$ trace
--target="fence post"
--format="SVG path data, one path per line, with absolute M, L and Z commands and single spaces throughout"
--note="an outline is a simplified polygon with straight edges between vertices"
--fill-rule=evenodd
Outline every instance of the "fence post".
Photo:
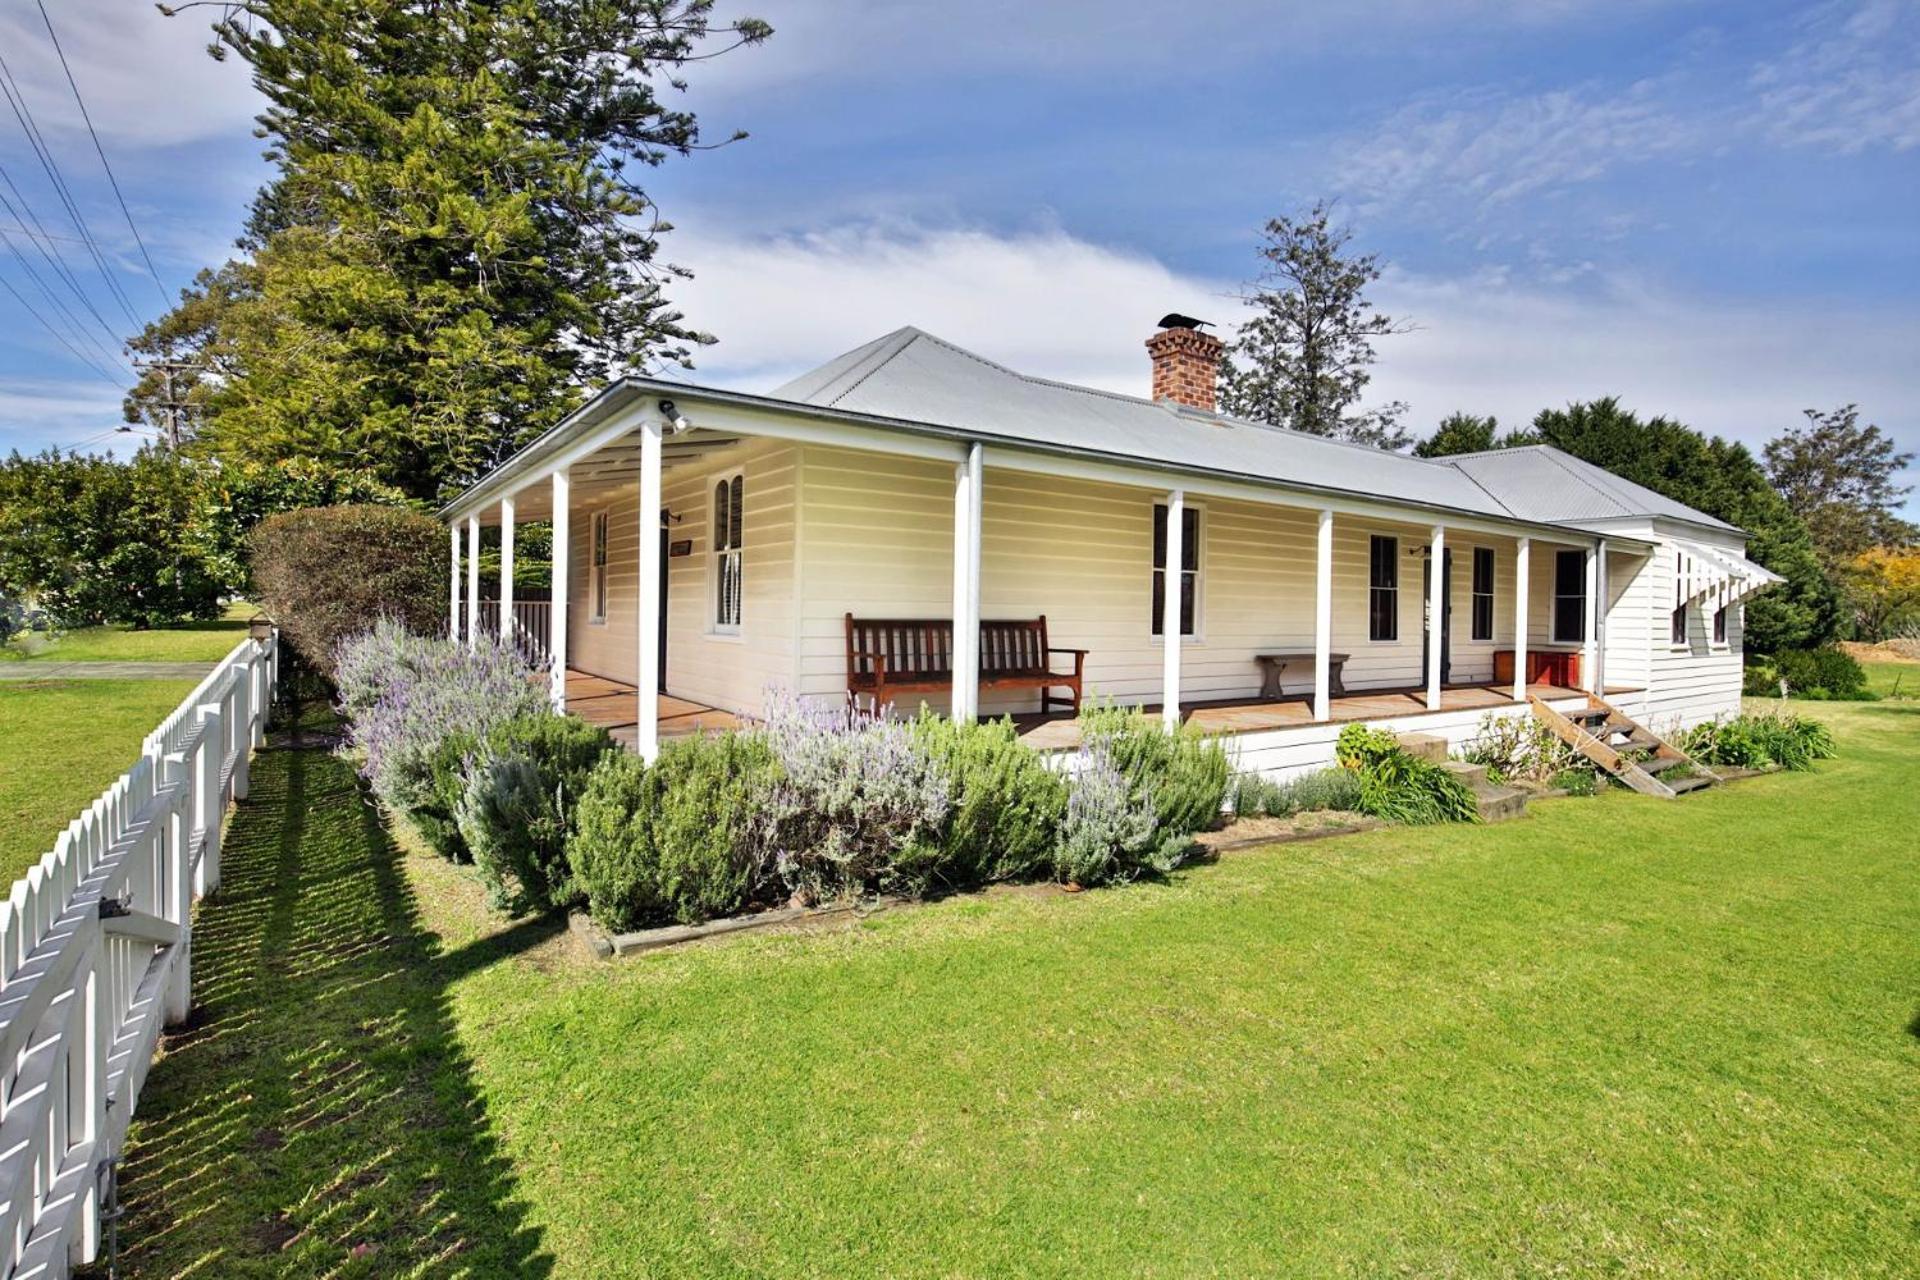
M 196 753 L 194 775 L 191 784 L 194 796 L 193 823 L 202 838 L 201 856 L 196 877 L 202 890 L 218 883 L 221 827 L 225 808 L 220 783 L 220 774 L 224 761 L 224 738 L 220 703 L 208 703 L 197 707 L 197 714 L 202 730 Z
M 179 928 L 178 954 L 163 996 L 163 1020 L 169 1026 L 186 1021 L 191 1009 L 191 954 L 190 933 L 192 904 L 195 891 L 195 878 L 191 854 L 191 840 L 170 838 L 164 864 L 166 871 L 164 894 L 159 914 Z M 219 814 L 216 809 L 207 849 L 216 848 Z M 202 762 L 215 758 L 205 749 L 209 743 L 202 738 Z M 214 767 L 212 792 L 218 793 L 217 762 Z M 180 824 L 168 824 L 169 834 L 180 831 Z M 208 854 L 203 853 L 201 869 L 205 873 Z M 217 878 L 217 862 L 214 869 Z
M 243 800 L 248 796 L 250 777 L 250 756 L 253 743 L 254 665 L 250 660 L 244 672 L 244 679 L 234 681 L 232 685 L 235 716 L 231 735 L 234 743 L 234 761 L 232 773 L 232 794 L 235 801 Z M 209 888 L 217 887 L 210 883 Z

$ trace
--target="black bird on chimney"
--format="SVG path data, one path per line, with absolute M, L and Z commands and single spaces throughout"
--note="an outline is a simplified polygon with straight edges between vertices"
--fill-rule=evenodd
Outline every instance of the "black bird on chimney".
M 1195 330 L 1205 327 L 1210 327 L 1210 322 L 1200 320 L 1178 313 L 1169 313 L 1161 318 L 1158 323 L 1160 328 L 1165 329 L 1177 328 Z

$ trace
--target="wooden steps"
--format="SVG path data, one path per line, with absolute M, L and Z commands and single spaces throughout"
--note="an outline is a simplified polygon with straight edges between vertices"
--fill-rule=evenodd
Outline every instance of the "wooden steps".
M 1527 698 L 1535 716 L 1568 745 L 1610 775 L 1640 793 L 1668 799 L 1712 785 L 1721 779 L 1678 749 L 1597 696 L 1588 695 L 1588 706 L 1566 713 L 1559 712 L 1534 695 Z M 1693 771 L 1688 777 L 1669 778 L 1662 775 L 1683 766 Z

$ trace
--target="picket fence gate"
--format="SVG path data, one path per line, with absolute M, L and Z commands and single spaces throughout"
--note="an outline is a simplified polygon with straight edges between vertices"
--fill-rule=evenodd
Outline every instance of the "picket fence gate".
M 103 1194 L 164 1024 L 180 1022 L 189 1012 L 192 902 L 219 884 L 221 826 L 229 801 L 246 797 L 251 752 L 262 742 L 277 679 L 278 634 L 240 642 L 146 740 L 139 759 L 76 819 L 0 905 L 0 1277 L 65 1277 L 76 1263 L 94 1261 L 101 1248 Z

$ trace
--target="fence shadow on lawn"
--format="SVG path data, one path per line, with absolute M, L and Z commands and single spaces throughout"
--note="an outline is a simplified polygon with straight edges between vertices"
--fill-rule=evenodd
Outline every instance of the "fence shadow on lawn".
M 494 1140 L 449 1008 L 448 990 L 460 977 L 549 939 L 562 924 L 533 921 L 443 954 L 423 926 L 396 847 L 364 796 L 350 766 L 298 733 L 265 751 L 254 764 L 252 796 L 229 827 L 222 889 L 201 907 L 194 943 L 195 1014 L 170 1036 L 143 1092 L 122 1177 L 121 1263 L 125 1275 L 548 1275 L 553 1268 Z

